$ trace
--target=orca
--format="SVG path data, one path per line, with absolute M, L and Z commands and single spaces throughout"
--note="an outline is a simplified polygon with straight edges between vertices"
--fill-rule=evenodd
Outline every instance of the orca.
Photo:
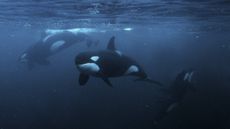
M 63 32 L 56 33 L 52 33 L 47 35 L 47 33 L 43 33 L 43 37 L 37 42 L 26 50 L 27 51 L 23 52 L 19 58 L 19 61 L 23 63 L 26 63 L 28 67 L 28 69 L 32 69 L 33 68 L 35 64 L 46 65 L 50 64 L 50 63 L 47 58 L 77 43 L 81 42 L 86 41 L 87 46 L 90 47 L 92 44 L 97 45 L 98 43 L 98 41 L 96 41 L 92 40 L 90 36 L 84 33 L 74 33 L 70 31 L 61 31 Z
M 139 78 L 134 81 L 145 81 L 159 85 L 163 85 L 160 82 L 152 80 L 149 78 L 141 66 L 134 60 L 118 51 L 115 46 L 115 37 L 113 36 L 109 41 L 108 45 L 106 50 L 92 51 L 83 52 L 78 54 L 75 59 L 75 63 L 78 70 L 80 71 L 79 82 L 80 85 L 85 85 L 88 81 L 91 75 L 92 76 L 97 77 L 102 79 L 107 85 L 112 86 L 112 84 L 109 79 L 110 78 L 114 77 L 129 76 L 135 76 Z
M 159 121 L 166 117 L 168 114 L 181 105 L 188 92 L 188 91 L 192 90 L 191 91 L 195 92 L 196 90 L 194 86 L 194 77 L 195 71 L 192 69 L 188 69 L 190 70 L 184 70 L 178 74 L 166 93 L 167 98 L 165 100 L 161 101 L 158 102 L 161 102 L 157 105 L 162 105 L 158 114 L 157 113 L 154 120 L 154 124 L 157 125 Z

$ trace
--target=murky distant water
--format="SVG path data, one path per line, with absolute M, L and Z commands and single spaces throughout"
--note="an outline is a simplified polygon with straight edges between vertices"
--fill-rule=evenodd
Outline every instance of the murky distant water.
M 91 78 L 86 87 L 81 87 L 76 83 L 79 73 L 76 69 L 73 60 L 78 53 L 83 51 L 104 49 L 110 37 L 115 35 L 117 48 L 122 52 L 138 61 L 151 77 L 164 83 L 165 88 L 169 87 L 178 72 L 184 69 L 193 68 L 200 72 L 196 83 L 197 93 L 189 92 L 182 105 L 160 122 L 158 128 L 175 129 L 230 129 L 230 98 L 229 94 L 230 88 L 229 78 L 230 74 L 230 2 L 226 0 L 144 0 L 30 0 L 0 0 L 0 7 L 0 125 L 0 129 L 116 129 L 147 129 L 154 128 L 153 119 L 158 110 L 160 98 L 167 95 L 157 87 L 144 83 L 135 83 L 129 77 L 110 79 L 114 84 L 114 88 L 108 87 L 104 82 L 97 78 Z M 97 47 L 88 48 L 82 44 L 78 44 L 50 58 L 51 65 L 38 67 L 32 71 L 28 71 L 23 65 L 18 62 L 18 58 L 21 53 L 41 38 L 41 32 L 47 29 L 65 29 L 78 28 L 92 28 L 98 30 L 89 35 L 101 41 Z

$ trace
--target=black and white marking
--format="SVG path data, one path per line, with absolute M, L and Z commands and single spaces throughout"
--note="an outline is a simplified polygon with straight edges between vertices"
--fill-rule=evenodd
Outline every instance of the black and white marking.
M 114 77 L 119 77 L 129 75 L 138 77 L 140 81 L 145 81 L 153 83 L 160 85 L 160 83 L 156 81 L 154 81 L 148 78 L 145 72 L 140 66 L 137 62 L 132 59 L 131 58 L 124 55 L 119 51 L 115 48 L 115 42 L 114 44 L 115 37 L 112 37 L 109 42 L 106 50 L 97 51 L 93 52 L 83 52 L 78 54 L 75 59 L 75 63 L 77 67 L 80 72 L 79 83 L 81 85 L 85 85 L 88 81 L 90 76 L 98 77 L 104 80 L 108 85 L 112 86 L 111 81 L 110 83 L 109 78 Z

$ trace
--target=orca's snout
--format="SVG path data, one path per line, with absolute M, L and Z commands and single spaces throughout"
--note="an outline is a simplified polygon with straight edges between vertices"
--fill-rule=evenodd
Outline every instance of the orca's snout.
M 78 54 L 75 58 L 75 64 L 78 65 L 83 64 L 84 60 L 84 58 L 79 55 Z
M 75 58 L 75 64 L 77 65 L 81 64 L 90 63 L 90 60 L 88 55 L 84 53 L 82 53 L 78 54 Z

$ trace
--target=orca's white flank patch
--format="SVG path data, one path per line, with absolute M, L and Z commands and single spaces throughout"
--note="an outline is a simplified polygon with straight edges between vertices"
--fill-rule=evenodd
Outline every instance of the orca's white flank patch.
M 137 66 L 133 65 L 131 65 L 128 69 L 125 74 L 129 74 L 134 73 L 139 71 L 139 68 Z
M 59 49 L 61 46 L 65 44 L 65 41 L 63 40 L 58 40 L 60 41 L 56 41 L 56 42 L 52 44 L 50 49 L 51 51 L 55 51 Z
M 93 57 L 89 58 L 95 62 L 98 61 L 99 57 L 100 56 L 91 56 Z
M 122 56 L 122 53 L 120 51 L 116 50 L 115 52 L 120 56 Z
M 82 64 L 78 65 L 79 70 L 83 72 L 90 73 L 95 73 L 99 71 L 100 69 L 98 65 L 94 63 L 84 63 L 86 64 Z

